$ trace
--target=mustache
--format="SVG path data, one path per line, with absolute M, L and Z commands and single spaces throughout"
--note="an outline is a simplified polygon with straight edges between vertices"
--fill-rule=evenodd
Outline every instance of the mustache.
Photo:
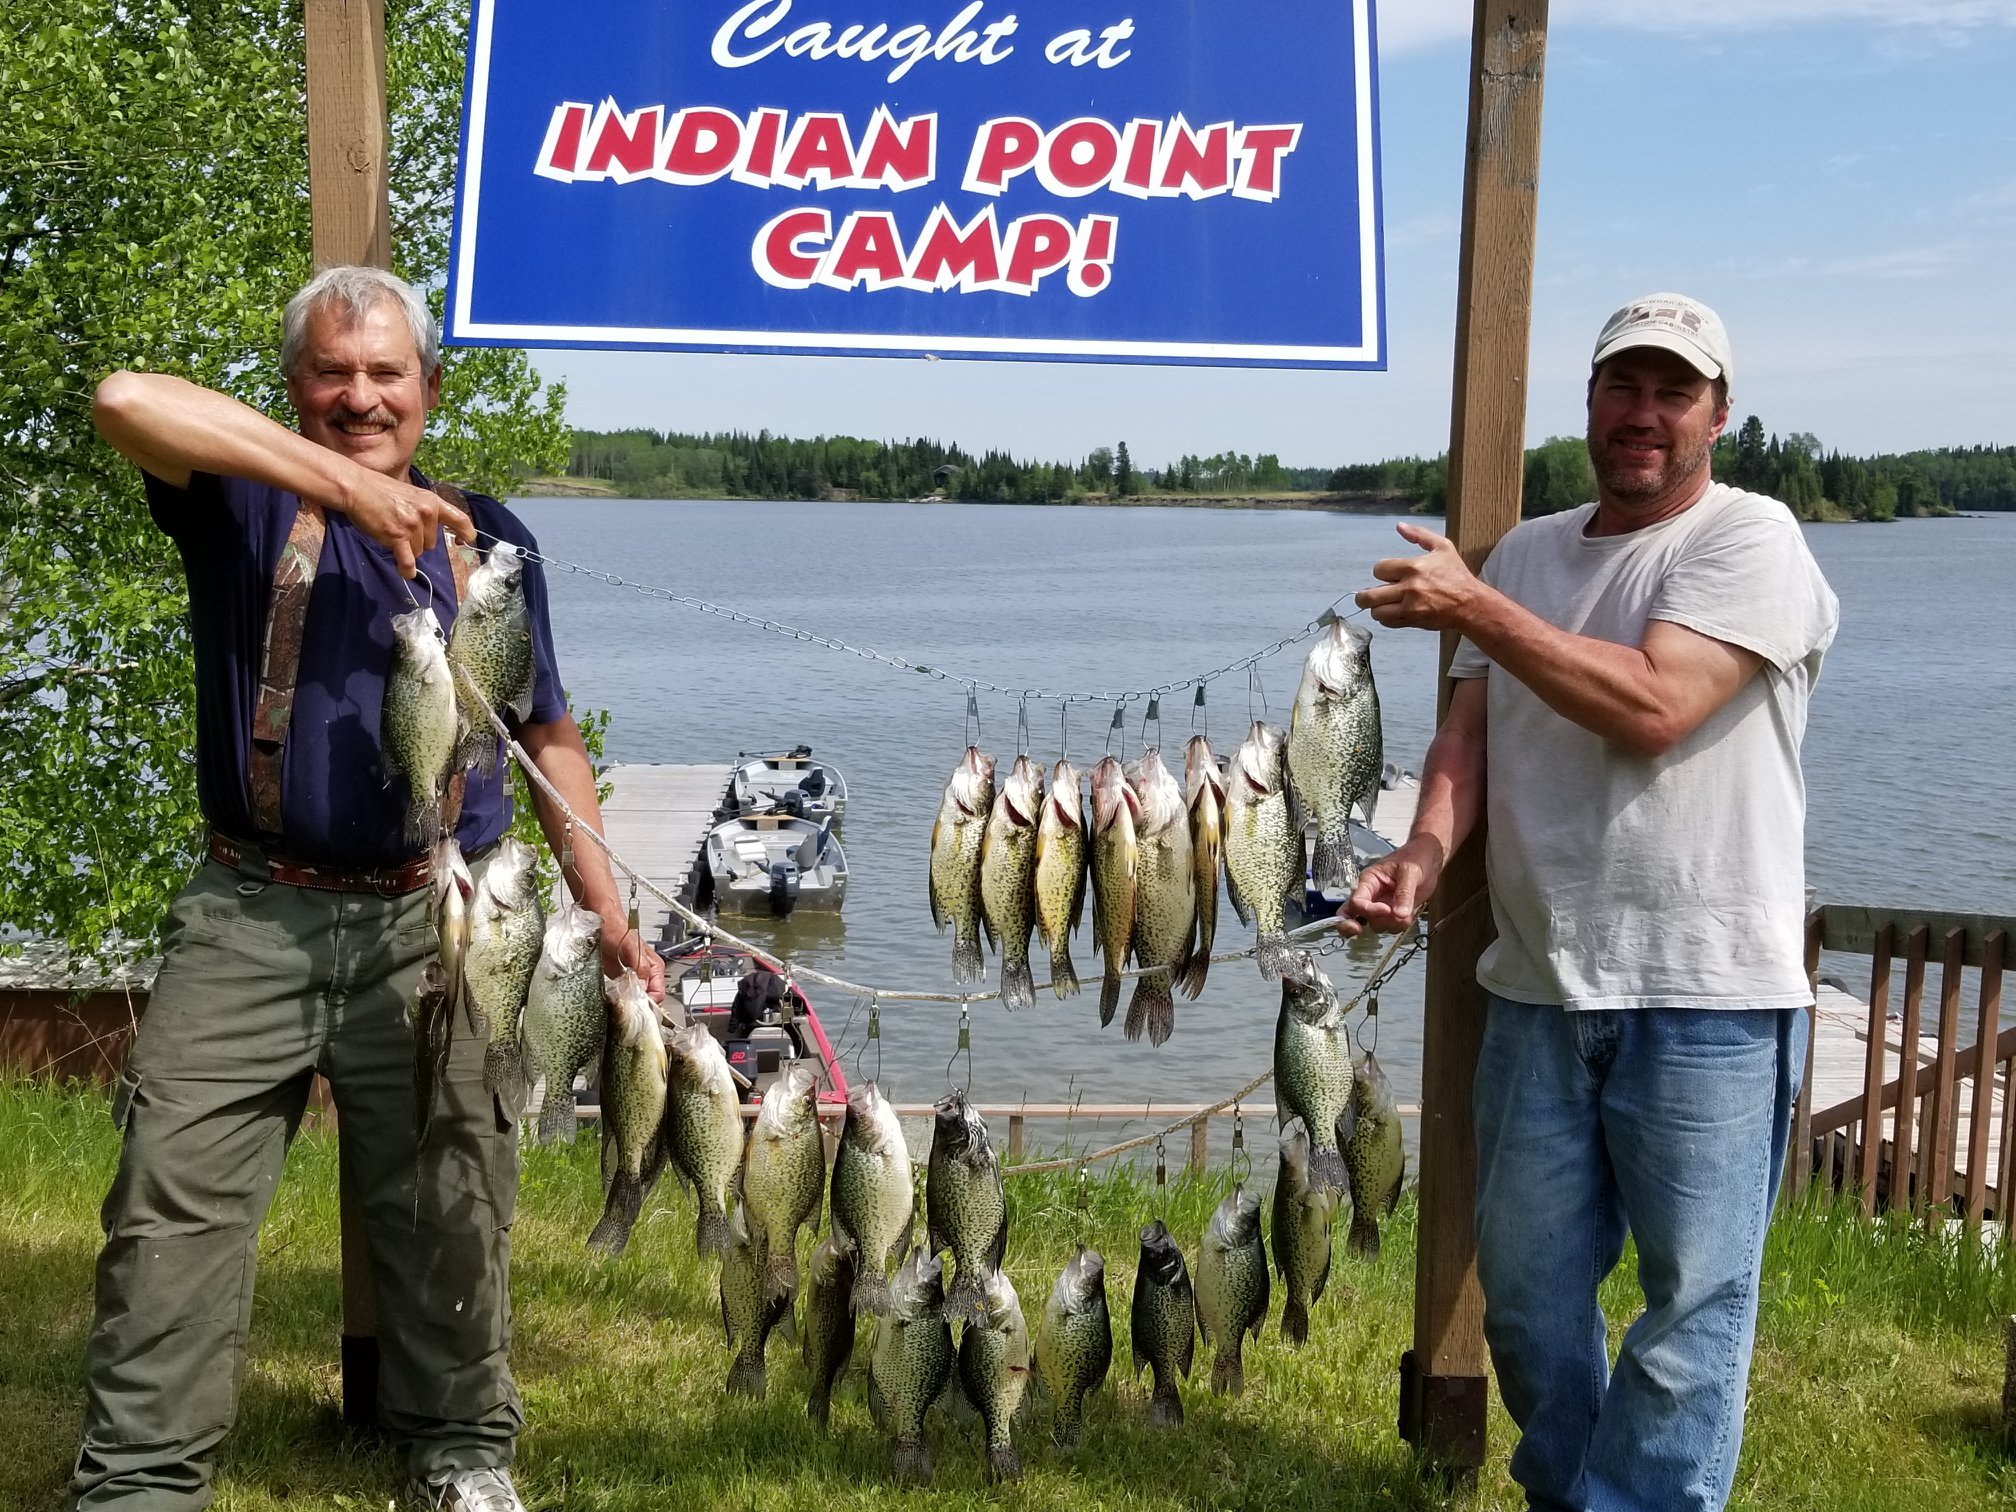
M 393 428 L 397 426 L 397 417 L 383 407 L 375 407 L 368 411 L 360 412 L 340 407 L 328 412 L 328 421 L 333 425 L 358 424 L 375 424 Z

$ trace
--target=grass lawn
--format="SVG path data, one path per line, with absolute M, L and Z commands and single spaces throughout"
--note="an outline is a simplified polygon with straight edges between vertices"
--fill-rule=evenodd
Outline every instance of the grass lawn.
M 515 1233 L 516 1368 L 528 1416 L 517 1472 L 533 1507 L 833 1509 L 976 1504 L 1014 1508 L 1519 1508 L 1505 1470 L 1513 1429 L 1493 1397 L 1490 1458 L 1474 1497 L 1423 1479 L 1395 1433 L 1398 1358 L 1412 1332 L 1412 1200 L 1387 1225 L 1384 1252 L 1375 1264 L 1339 1257 L 1303 1352 L 1278 1340 L 1279 1296 L 1240 1401 L 1215 1400 L 1193 1377 L 1180 1432 L 1150 1431 L 1144 1392 L 1127 1377 L 1126 1316 L 1140 1225 L 1162 1215 L 1191 1255 L 1224 1178 L 1173 1184 L 1159 1202 L 1151 1182 L 1122 1172 L 1096 1184 L 1082 1213 L 1067 1179 L 1012 1181 L 1009 1266 L 1032 1327 L 1071 1245 L 1082 1239 L 1105 1253 L 1116 1336 L 1114 1372 L 1089 1409 L 1085 1448 L 1067 1457 L 1047 1444 L 1047 1408 L 1019 1436 L 1028 1473 L 1018 1486 L 991 1488 L 984 1476 L 977 1425 L 933 1416 L 934 1490 L 898 1491 L 861 1397 L 866 1330 L 825 1434 L 804 1416 L 804 1371 L 792 1346 L 772 1336 L 770 1396 L 761 1404 L 728 1397 L 713 1271 L 693 1256 L 691 1209 L 667 1184 L 620 1260 L 590 1259 L 582 1243 L 600 1208 L 591 1137 L 571 1149 L 528 1153 Z M 1892 1225 L 1872 1233 L 1848 1216 L 1820 1209 L 1784 1219 L 1772 1231 L 1747 1439 L 1732 1505 L 1780 1512 L 2016 1506 L 2016 1472 L 1996 1442 L 2002 1372 L 2000 1319 L 2016 1310 L 2016 1269 Z M 55 1508 L 74 1452 L 99 1203 L 117 1155 L 103 1096 L 0 1081 L 0 1508 Z M 401 1471 L 384 1444 L 349 1434 L 338 1421 L 336 1159 L 332 1137 L 303 1135 L 261 1240 L 258 1309 L 239 1425 L 219 1461 L 220 1507 L 383 1507 L 400 1489 Z M 1636 1298 L 1629 1257 L 1605 1295 L 1619 1334 Z

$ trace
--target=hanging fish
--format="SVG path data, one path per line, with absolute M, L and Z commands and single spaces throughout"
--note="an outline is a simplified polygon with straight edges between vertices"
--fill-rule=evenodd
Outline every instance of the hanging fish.
M 1214 946 L 1225 819 L 1226 785 L 1209 740 L 1201 734 L 1192 737 L 1186 746 L 1184 789 L 1191 837 L 1195 927 L 1187 964 L 1178 975 L 1175 985 L 1192 1001 L 1202 994 Z
M 1367 1052 L 1355 1078 L 1344 1158 L 1349 1171 L 1353 1211 L 1348 1241 L 1351 1252 L 1376 1260 L 1380 1246 L 1380 1220 L 1396 1206 L 1404 1181 L 1405 1160 L 1399 1112 L 1388 1080 L 1371 1052 Z
M 681 1177 L 695 1191 L 697 1203 L 696 1250 L 702 1255 L 726 1255 L 730 1245 L 728 1217 L 744 1152 L 745 1130 L 732 1073 L 720 1044 L 704 1024 L 694 1023 L 672 1034 L 668 1047 L 669 1077 L 661 1144 Z
M 806 1301 L 801 1353 L 810 1381 L 807 1409 L 809 1419 L 823 1428 L 828 1424 L 832 1391 L 854 1350 L 857 1318 L 850 1298 L 855 1285 L 855 1254 L 837 1233 L 830 1233 L 815 1247 L 807 1267 Z
M 469 912 L 469 943 L 464 962 L 465 997 L 471 1019 L 489 1039 L 484 1058 L 484 1088 L 515 1107 L 522 1106 L 526 1094 L 521 1049 L 522 1019 L 532 977 L 541 954 L 545 925 L 544 912 L 539 897 L 536 859 L 530 847 L 508 835 L 500 839 L 481 871 Z
M 1001 1268 L 1007 1237 L 1007 1207 L 1000 1168 L 983 1118 L 957 1089 L 936 1103 L 933 1140 L 927 1169 L 926 1202 L 929 1244 L 933 1255 L 949 1248 L 958 1271 L 946 1299 L 947 1317 L 954 1321 L 984 1321 L 987 1277 Z
M 981 981 L 986 973 L 980 945 L 982 914 L 980 873 L 985 830 L 994 805 L 994 761 L 975 747 L 969 746 L 946 784 L 931 836 L 929 890 L 933 921 L 941 934 L 949 921 L 955 926 L 952 975 L 956 983 Z
M 444 970 L 446 999 L 450 1012 L 465 1005 L 465 965 L 470 943 L 471 913 L 476 887 L 454 834 L 444 832 L 434 845 L 430 859 L 430 915 L 437 934 L 437 953 Z M 467 1006 L 472 1032 L 485 1036 L 488 1029 L 472 1002 Z
M 1021 1463 L 1012 1443 L 1012 1424 L 1022 1406 L 1033 1373 L 1031 1341 L 1015 1289 L 1006 1274 L 997 1270 L 987 1278 L 985 1321 L 967 1323 L 962 1330 L 958 1354 L 958 1371 L 964 1395 L 982 1419 L 987 1448 L 986 1456 L 990 1476 L 999 1482 L 1020 1479 Z
M 1317 641 L 1306 660 L 1293 711 L 1286 755 L 1298 798 L 1315 831 L 1311 870 L 1317 889 L 1347 894 L 1356 884 L 1359 868 L 1350 833 L 1350 815 L 1355 806 L 1370 823 L 1383 777 L 1383 734 L 1378 700 L 1370 663 L 1371 632 L 1340 618 Z
M 980 877 L 983 918 L 1001 956 L 1001 997 L 1004 1008 L 1012 1011 L 1032 1006 L 1034 986 L 1029 957 L 1030 934 L 1034 923 L 1034 877 L 1043 800 L 1043 776 L 1040 768 L 1026 755 L 1020 755 L 997 794 L 983 836 Z
M 1286 1292 L 1281 1323 L 1282 1336 L 1299 1349 L 1307 1340 L 1310 1309 L 1322 1298 L 1331 1269 L 1333 1221 L 1343 1193 L 1312 1181 L 1310 1137 L 1301 1117 L 1291 1118 L 1280 1135 L 1278 1172 L 1272 1200 L 1271 1229 L 1275 1265 Z
M 537 1128 L 538 1142 L 573 1141 L 575 1129 L 573 1080 L 600 1052 L 607 1018 L 600 967 L 600 916 L 577 905 L 570 896 L 547 923 L 539 960 L 532 975 L 524 1015 L 523 1042 L 525 1074 L 534 1085 L 543 1080 L 545 1087 Z
M 1213 1394 L 1239 1396 L 1244 1391 L 1243 1346 L 1247 1332 L 1257 1340 L 1268 1310 L 1270 1287 L 1267 1259 L 1261 1232 L 1258 1196 L 1235 1189 L 1222 1200 L 1209 1222 L 1200 1249 L 1196 1286 L 1198 1319 L 1202 1338 L 1215 1348 L 1211 1387 Z
M 897 1480 L 929 1484 L 933 1468 L 923 1434 L 925 1416 L 950 1380 L 955 1360 L 949 1327 L 945 1319 L 941 1260 L 916 1251 L 892 1279 L 892 1310 L 877 1322 L 870 1367 L 874 1397 L 881 1405 L 883 1420 L 893 1439 L 892 1468 Z
M 470 677 L 494 711 L 510 714 L 520 725 L 531 717 L 534 688 L 534 662 L 531 620 L 523 588 L 524 563 L 513 545 L 500 541 L 493 545 L 469 577 L 467 601 L 458 606 L 447 648 L 448 661 Z M 466 731 L 457 760 L 458 767 L 474 763 L 485 778 L 496 770 L 497 734 L 480 706 L 466 709 Z M 467 698 L 458 681 L 457 699 Z
M 1196 885 L 1192 837 L 1182 788 L 1164 766 L 1158 750 L 1149 749 L 1129 773 L 1130 785 L 1139 803 L 1138 846 L 1139 856 L 1132 947 L 1136 965 L 1143 968 L 1128 1008 L 1124 1033 L 1135 1040 L 1145 1031 L 1152 1045 L 1164 1044 L 1173 1030 L 1175 1015 L 1173 992 L 1174 974 L 1184 967 L 1191 947 L 1196 914 Z
M 907 1143 L 895 1111 L 873 1082 L 849 1090 L 846 1116 L 831 1175 L 831 1224 L 833 1237 L 852 1251 L 858 1260 L 851 1306 L 879 1317 L 890 1306 L 888 1271 L 908 1246 L 914 1215 L 914 1177 Z
M 742 1177 L 742 1209 L 751 1239 L 766 1255 L 766 1286 L 772 1296 L 795 1296 L 798 1283 L 796 1240 L 798 1228 L 809 1223 L 816 1232 L 826 1176 L 823 1141 L 817 1115 L 817 1082 L 813 1070 L 801 1061 L 792 1063 L 766 1093 L 748 1138 Z
M 1184 1256 L 1159 1218 L 1140 1231 L 1140 1251 L 1131 1308 L 1131 1346 L 1135 1376 L 1152 1366 L 1153 1384 L 1148 1422 L 1155 1427 L 1178 1427 L 1184 1419 L 1177 1380 L 1188 1378 L 1193 1363 L 1196 1329 L 1196 1312 L 1192 1285 Z
M 1285 976 L 1306 977 L 1305 957 L 1287 943 L 1286 899 L 1302 894 L 1306 875 L 1302 819 L 1294 804 L 1286 761 L 1287 731 L 1257 720 L 1232 759 L 1226 791 L 1224 856 L 1228 895 L 1241 920 L 1254 928 L 1258 939 L 1257 960 L 1264 979 L 1271 982 Z
M 1079 775 L 1068 760 L 1060 759 L 1053 768 L 1038 830 L 1034 886 L 1037 933 L 1048 951 L 1053 989 L 1059 999 L 1077 994 L 1081 987 L 1070 952 L 1070 938 L 1080 925 L 1085 897 L 1088 843 Z
M 1080 1243 L 1055 1284 L 1040 1323 L 1037 1344 L 1038 1369 L 1053 1406 L 1052 1440 L 1061 1449 L 1075 1449 L 1082 1439 L 1084 1398 L 1103 1384 L 1110 1365 L 1112 1349 L 1110 1317 L 1105 1293 L 1103 1257 Z
M 1311 1181 L 1325 1189 L 1342 1193 L 1348 1182 L 1345 1159 L 1337 1141 L 1336 1124 L 1352 1104 L 1354 1083 L 1350 1042 L 1334 992 L 1319 973 L 1319 986 L 1307 989 L 1285 980 L 1274 1045 L 1275 1080 L 1285 1118 L 1299 1118 L 1309 1132 Z
M 418 608 L 392 618 L 394 649 L 385 684 L 381 720 L 382 753 L 388 774 L 405 778 L 409 797 L 403 829 L 407 842 L 430 848 L 441 834 L 441 808 L 462 731 L 450 667 L 437 618 L 430 608 Z
M 601 1083 L 601 1130 L 606 1201 L 603 1215 L 588 1239 L 589 1248 L 620 1255 L 648 1195 L 664 1164 L 661 1131 L 667 1098 L 668 1058 L 657 1012 L 636 972 L 626 969 L 621 977 L 604 983 L 613 1019 L 605 1044 Z
M 452 1044 L 454 1008 L 447 992 L 446 971 L 438 957 L 425 962 L 413 996 L 406 1006 L 407 1023 L 414 1037 L 415 1066 L 414 1085 L 415 1132 L 418 1145 L 425 1147 L 431 1130 L 433 1111 Z
M 1095 939 L 1104 961 L 1100 1003 L 1101 1027 L 1111 1023 L 1118 1006 L 1123 971 L 1127 967 L 1132 947 L 1136 911 L 1139 853 L 1136 826 L 1140 804 L 1119 761 L 1108 754 L 1095 765 L 1090 777 L 1093 809 L 1090 868 L 1095 908 Z
M 766 1394 L 766 1341 L 775 1327 L 789 1316 L 791 1297 L 768 1295 L 765 1278 L 766 1265 L 762 1245 L 747 1233 L 739 1210 L 730 1221 L 719 1281 L 724 1330 L 733 1358 L 725 1385 L 728 1392 L 760 1399 Z

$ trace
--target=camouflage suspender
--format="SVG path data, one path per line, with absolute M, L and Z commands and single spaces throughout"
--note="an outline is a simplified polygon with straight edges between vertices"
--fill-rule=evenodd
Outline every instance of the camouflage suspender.
M 248 779 L 253 815 L 261 839 L 270 842 L 281 839 L 281 781 L 284 747 L 292 716 L 307 612 L 327 533 L 326 515 L 322 504 L 303 498 L 275 569 L 252 724 Z M 475 549 L 449 537 L 447 544 L 457 608 L 466 602 L 470 575 L 481 558 Z M 451 834 L 460 815 L 466 784 L 466 771 L 456 771 L 443 798 L 443 828 Z M 449 483 L 434 483 L 433 492 L 467 513 L 467 494 Z

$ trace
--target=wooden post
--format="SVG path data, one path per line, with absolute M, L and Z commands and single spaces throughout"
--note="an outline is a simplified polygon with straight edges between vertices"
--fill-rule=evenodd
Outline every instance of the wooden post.
M 1863 1140 L 1856 1176 L 1862 1208 L 1865 1214 L 1874 1215 L 1882 1141 L 1881 1094 L 1884 1083 L 1887 1031 L 1887 1010 L 1892 957 L 1896 947 L 1895 925 L 1887 921 L 1880 926 L 1874 939 L 1865 1066 L 1865 1102 L 1861 1121 Z
M 1955 1068 L 1966 932 L 1956 927 L 1946 932 L 1942 962 L 1939 1019 L 1935 1049 L 1935 1074 L 1926 1127 L 1927 1157 L 1922 1167 L 1929 1198 L 1925 1209 L 1928 1225 L 1936 1231 L 1949 1215 L 1953 1188 L 1953 1164 L 1958 1112 Z
M 1543 77 L 1548 10 L 1546 0 L 1477 0 L 1474 16 L 1449 468 L 1448 532 L 1474 570 L 1518 520 L 1521 496 Z M 1487 1377 L 1472 1225 L 1476 1170 L 1470 1094 L 1485 1012 L 1474 968 L 1493 931 L 1490 913 L 1479 901 L 1485 884 L 1482 825 L 1449 861 L 1431 906 L 1423 1048 L 1419 1234 L 1413 1347 L 1401 1360 L 1400 1432 L 1430 1463 L 1467 1479 L 1484 1462 L 1487 1418 Z M 1456 637 L 1444 634 L 1440 707 L 1447 710 Z
M 1187 1172 L 1193 1175 L 1203 1175 L 1208 1165 L 1208 1118 L 1200 1117 L 1191 1124 L 1191 1136 Z
M 1900 1094 L 1895 1114 L 1889 1194 L 1890 1208 L 1916 1212 L 1916 1205 L 1924 1196 L 1922 1188 L 1913 1180 L 1916 1167 L 1918 1099 L 1915 1092 L 1923 989 L 1929 938 L 1928 927 L 1920 923 L 1907 936 L 1903 1014 L 1900 1032 Z
M 305 18 L 308 158 L 313 260 L 317 269 L 343 263 L 390 267 L 388 148 L 383 0 L 305 0 Z M 376 1336 L 375 1300 L 361 1206 L 347 1161 L 339 1158 L 343 1311 L 341 1351 L 343 1416 L 353 1424 L 368 1426 L 376 1422 L 379 1357 Z
M 1965 1209 L 1969 1226 L 1978 1226 L 1986 1212 L 1989 1175 L 1987 1168 L 1996 1069 L 1988 1059 L 1989 1049 L 1998 1037 L 2000 1010 L 2000 980 L 2007 935 L 1998 929 L 1984 938 L 1978 1002 L 1976 1045 L 1981 1048 L 1974 1072 L 1974 1092 L 1970 1120 Z M 2005 1119 L 2009 1091 L 2005 1089 Z
M 1024 1151 L 1024 1134 L 1025 1118 L 1020 1114 L 1011 1114 L 1009 1120 L 1008 1157 L 1011 1164 L 1021 1164 Z
M 1789 1130 L 1788 1155 L 1777 1200 L 1782 1203 L 1805 1195 L 1812 1179 L 1814 1154 L 1811 1129 L 1814 1044 L 1818 1037 L 1817 999 L 1818 969 L 1824 930 L 1824 910 L 1815 908 L 1807 919 L 1804 958 L 1809 988 L 1814 994 L 1814 1004 L 1806 1010 L 1808 1021 L 1804 1066 Z

